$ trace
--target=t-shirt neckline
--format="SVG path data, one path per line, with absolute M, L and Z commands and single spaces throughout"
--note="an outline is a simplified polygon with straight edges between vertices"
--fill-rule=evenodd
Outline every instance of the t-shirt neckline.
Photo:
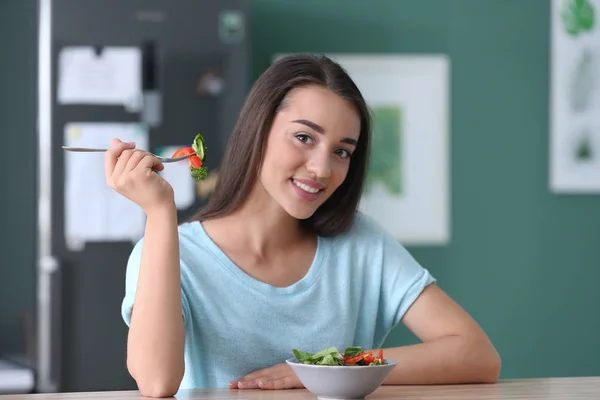
M 298 281 L 287 287 L 277 287 L 256 279 L 249 275 L 236 265 L 227 255 L 210 237 L 206 232 L 201 222 L 195 220 L 192 224 L 198 236 L 201 240 L 215 256 L 221 265 L 239 282 L 246 286 L 266 295 L 293 295 L 298 294 L 306 290 L 314 284 L 322 269 L 328 254 L 327 242 L 321 237 L 317 235 L 317 248 L 312 262 L 306 274 Z

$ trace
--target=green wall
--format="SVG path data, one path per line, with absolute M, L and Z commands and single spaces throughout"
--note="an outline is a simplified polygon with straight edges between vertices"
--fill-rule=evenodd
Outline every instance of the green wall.
M 37 18 L 35 2 L 22 0 L 0 0 L 0 96 L 0 139 L 2 144 L 0 162 L 0 251 L 0 353 L 24 352 L 26 345 L 23 336 L 22 324 L 26 316 L 32 316 L 35 301 L 35 285 L 36 197 L 36 163 L 35 156 L 37 152 L 36 129 L 37 53 Z
M 502 378 L 553 376 L 600 375 L 600 290 L 600 201 L 598 196 L 556 196 L 548 191 L 549 0 L 254 0 L 252 15 L 253 73 L 256 78 L 270 63 L 272 54 L 279 52 L 363 52 L 446 53 L 451 59 L 451 121 L 452 239 L 450 246 L 438 248 L 409 248 L 413 255 L 438 278 L 440 285 L 474 316 L 491 337 L 503 358 Z M 414 337 L 400 328 L 389 340 L 392 345 L 414 342 Z

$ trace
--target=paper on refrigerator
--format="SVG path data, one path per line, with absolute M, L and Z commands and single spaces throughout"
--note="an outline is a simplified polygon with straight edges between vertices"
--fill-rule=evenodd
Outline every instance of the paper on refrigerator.
M 58 104 L 116 105 L 122 105 L 130 111 L 137 111 L 141 110 L 142 92 L 142 58 L 141 49 L 134 47 L 106 47 L 97 52 L 93 47 L 85 46 L 64 47 L 60 52 L 58 64 Z
M 72 251 L 82 250 L 86 242 L 104 242 L 127 241 L 135 242 L 143 236 L 145 224 L 145 214 L 138 205 L 111 189 L 106 183 L 104 164 L 104 153 L 83 153 L 64 151 L 65 166 L 64 205 L 66 247 Z M 139 149 L 148 149 L 148 136 L 145 126 L 134 123 L 69 123 L 64 128 L 64 142 L 65 146 L 108 148 L 112 138 L 117 137 L 123 141 L 133 141 Z

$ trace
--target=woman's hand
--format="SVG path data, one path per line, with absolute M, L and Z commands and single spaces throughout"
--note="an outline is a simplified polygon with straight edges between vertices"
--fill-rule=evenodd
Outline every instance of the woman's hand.
M 229 382 L 229 388 L 234 389 L 259 389 L 276 390 L 281 389 L 304 388 L 304 387 L 288 364 L 278 364 L 272 367 L 256 371 L 239 379 Z
M 135 149 L 135 143 L 125 143 L 116 138 L 111 141 L 110 149 L 105 154 L 105 173 L 108 186 L 140 206 L 146 214 L 155 209 L 174 204 L 174 193 L 170 184 L 154 171 L 160 171 L 165 168 L 160 160 L 144 151 Z

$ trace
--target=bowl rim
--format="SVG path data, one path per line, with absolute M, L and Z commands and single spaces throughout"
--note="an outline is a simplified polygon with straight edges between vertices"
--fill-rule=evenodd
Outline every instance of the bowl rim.
M 379 368 L 389 368 L 397 365 L 397 361 L 385 358 L 384 359 L 386 364 L 370 366 L 368 365 L 361 366 L 361 365 L 350 366 L 346 365 L 337 365 L 333 366 L 329 365 L 307 364 L 302 363 L 298 361 L 295 357 L 284 360 L 289 365 L 293 365 L 307 367 L 316 368 L 339 369 L 353 369 L 351 370 L 370 368 L 368 369 Z

